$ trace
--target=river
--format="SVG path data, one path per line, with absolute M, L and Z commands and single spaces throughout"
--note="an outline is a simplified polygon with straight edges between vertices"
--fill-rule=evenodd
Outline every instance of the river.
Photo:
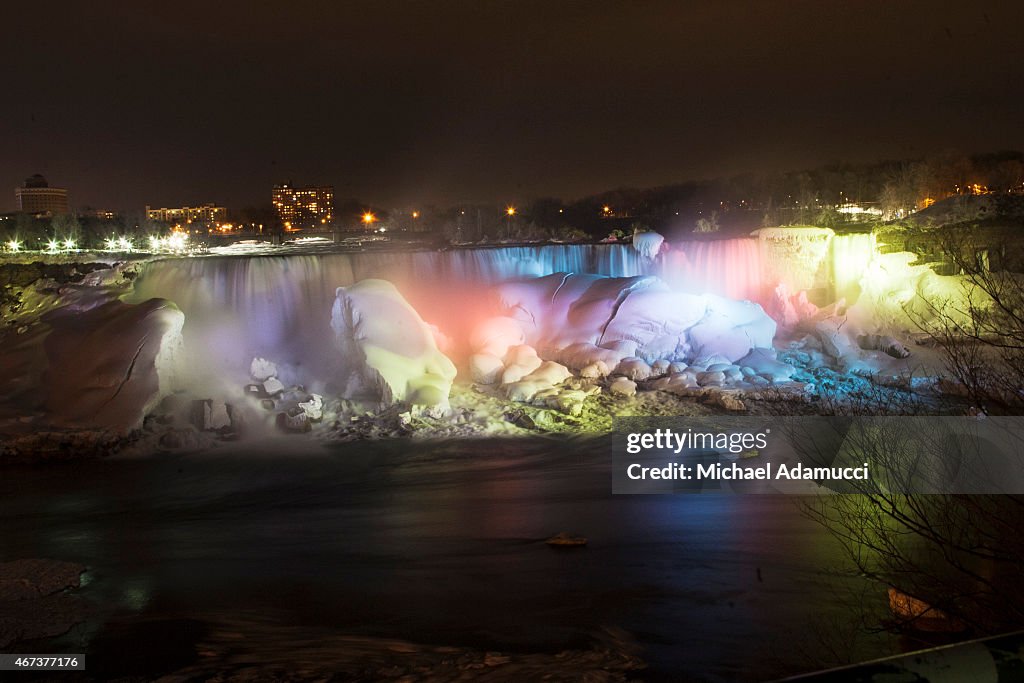
M 187 663 L 196 649 L 187 635 L 169 636 L 153 624 L 199 623 L 224 614 L 250 613 L 290 628 L 405 639 L 412 642 L 506 651 L 545 651 L 586 646 L 602 628 L 622 629 L 635 639 L 649 679 L 758 680 L 832 664 L 831 648 L 857 648 L 850 656 L 867 657 L 889 653 L 892 641 L 850 639 L 859 617 L 841 597 L 865 587 L 831 572 L 843 559 L 831 537 L 801 513 L 796 498 L 771 495 L 613 496 L 610 492 L 610 442 L 605 438 L 476 440 L 438 442 L 392 441 L 322 444 L 297 436 L 254 443 L 236 442 L 208 452 L 174 456 L 119 458 L 50 467 L 5 469 L 0 480 L 0 559 L 43 557 L 80 562 L 88 567 L 80 594 L 98 606 L 95 617 L 54 644 L 86 653 L 89 671 L 103 677 L 129 673 L 156 675 Z M 586 548 L 555 551 L 542 541 L 561 530 L 589 538 Z M 885 598 L 879 590 L 869 593 L 874 608 Z

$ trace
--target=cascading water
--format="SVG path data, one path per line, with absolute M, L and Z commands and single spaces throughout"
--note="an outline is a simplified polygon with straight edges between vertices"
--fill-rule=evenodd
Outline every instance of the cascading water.
M 192 366 L 184 370 L 188 383 L 199 384 L 228 372 L 243 377 L 248 361 L 256 355 L 275 359 L 296 382 L 301 377 L 333 377 L 337 362 L 329 322 L 336 289 L 370 278 L 389 279 L 425 319 L 456 339 L 463 338 L 468 322 L 484 304 L 486 285 L 509 279 L 559 272 L 593 272 L 616 276 L 642 275 L 655 267 L 626 245 L 552 245 L 548 246 L 419 251 L 369 252 L 171 259 L 152 262 L 141 272 L 129 301 L 138 302 L 157 297 L 173 300 L 185 314 L 185 340 Z
M 861 293 L 861 282 L 877 253 L 877 245 L 874 233 L 835 235 L 831 241 L 831 274 L 835 300 L 843 298 L 849 306 L 856 303 Z
M 763 302 L 765 283 L 762 273 L 762 250 L 758 240 L 751 238 L 736 238 L 724 240 L 676 242 L 664 255 L 659 275 L 675 289 L 696 294 L 711 293 L 735 299 Z
M 777 229 L 757 236 L 722 240 L 677 242 L 655 259 L 646 258 L 629 245 L 617 244 L 482 248 L 439 251 L 380 251 L 168 259 L 149 263 L 138 278 L 130 300 L 136 302 L 159 296 L 173 301 L 185 312 L 185 337 L 192 384 L 229 373 L 244 377 L 248 362 L 256 355 L 271 358 L 293 373 L 293 379 L 333 377 L 338 361 L 329 322 L 336 289 L 370 278 L 389 279 L 428 323 L 435 324 L 458 345 L 467 335 L 468 326 L 487 308 L 487 285 L 506 280 L 560 272 L 589 273 L 618 277 L 655 274 L 680 291 L 768 303 L 780 281 L 792 292 L 815 288 L 839 296 L 856 297 L 861 277 L 876 250 L 872 235 L 833 236 L 831 231 L 816 229 Z

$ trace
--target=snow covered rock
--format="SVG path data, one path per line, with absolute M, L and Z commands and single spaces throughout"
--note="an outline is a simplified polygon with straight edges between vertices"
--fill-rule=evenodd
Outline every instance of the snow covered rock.
M 629 397 L 636 395 L 637 384 L 631 380 L 624 377 L 618 377 L 613 381 L 609 387 L 609 391 L 614 394 Z
M 560 392 L 555 396 L 548 399 L 546 404 L 550 408 L 555 409 L 578 418 L 582 413 L 586 398 L 591 394 L 588 391 L 568 389 Z
M 839 360 L 845 358 L 859 358 L 859 348 L 852 340 L 848 330 L 849 326 L 846 319 L 838 316 L 830 316 L 815 323 L 815 331 L 821 343 L 824 352 L 835 359 Z
M 745 371 L 749 369 L 750 373 L 746 372 L 742 373 L 747 376 L 751 374 L 761 376 L 774 382 L 782 382 L 790 379 L 796 369 L 791 365 L 778 361 L 774 349 L 766 348 L 755 348 L 746 356 L 738 361 L 738 365 Z
M 671 365 L 669 361 L 664 359 L 657 359 L 651 365 L 652 376 L 662 376 L 669 373 Z
M 543 362 L 532 347 L 527 345 L 518 345 L 510 348 L 505 357 L 505 368 L 501 376 L 501 383 L 506 384 L 516 382 L 531 374 L 541 366 Z
M 733 392 L 729 391 L 715 390 L 710 396 L 710 402 L 723 408 L 730 411 L 745 411 L 746 407 L 742 400 L 739 399 Z
M 706 295 L 708 306 L 707 313 L 703 319 L 689 330 L 689 339 L 695 356 L 718 354 L 724 356 L 730 362 L 734 362 L 747 355 L 754 347 L 771 347 L 776 329 L 776 323 L 763 310 L 760 305 L 747 301 L 736 301 L 712 295 Z
M 399 402 L 425 406 L 446 406 L 456 369 L 452 361 L 438 349 L 431 330 L 391 283 L 383 280 L 367 279 L 348 287 L 338 288 L 332 311 L 331 326 L 335 333 L 349 378 L 348 394 L 370 392 L 384 404 Z
M 573 375 L 564 365 L 551 361 L 544 361 L 541 365 L 527 376 L 526 379 L 537 382 L 544 382 L 550 385 L 560 384 Z
M 720 385 L 724 383 L 726 378 L 724 373 L 720 371 L 707 371 L 703 372 L 697 373 L 696 378 L 697 383 L 701 386 Z
M 473 381 L 479 384 L 483 384 L 487 385 L 496 383 L 500 380 L 505 367 L 501 359 L 488 353 L 473 354 L 470 358 L 470 370 Z
M 281 394 L 286 389 L 283 383 L 275 377 L 271 377 L 262 383 L 262 386 L 264 394 L 271 397 Z
M 604 377 L 611 373 L 607 365 L 602 360 L 588 365 L 581 369 L 579 373 L 581 378 L 588 379 L 596 379 Z
M 633 352 L 623 355 L 635 355 L 650 364 L 659 359 L 673 359 L 687 357 L 690 353 L 690 345 L 687 331 L 704 318 L 708 312 L 705 297 L 668 290 L 666 285 L 658 280 L 657 284 L 648 282 L 644 286 L 631 289 L 618 304 L 613 316 L 605 325 L 600 344 L 611 349 L 613 344 L 633 343 Z
M 614 370 L 615 374 L 623 375 L 629 379 L 636 381 L 642 381 L 647 379 L 652 375 L 651 367 L 640 358 L 624 358 Z
M 632 245 L 634 249 L 647 259 L 654 259 L 658 254 L 664 242 L 664 237 L 660 234 L 656 232 L 635 232 L 632 239 Z
M 867 334 L 857 336 L 857 341 L 860 348 L 867 350 L 880 350 L 895 358 L 901 359 L 909 357 L 912 353 L 904 345 L 893 337 L 888 335 Z
M 276 364 L 270 361 L 260 357 L 255 357 L 251 363 L 250 368 L 250 375 L 256 382 L 263 382 L 278 375 L 278 371 Z
M 756 304 L 709 295 L 700 296 L 671 290 L 665 282 L 654 276 L 612 277 L 578 274 L 557 273 L 549 276 L 501 284 L 495 290 L 507 316 L 518 322 L 518 327 L 507 324 L 512 332 L 525 332 L 526 342 L 538 350 L 541 357 L 556 360 L 578 371 L 599 361 L 614 369 L 624 358 L 637 357 L 649 365 L 660 360 L 677 361 L 696 358 L 722 359 L 709 362 L 733 363 L 756 347 L 770 347 L 776 328 L 774 321 Z M 473 333 L 476 352 L 496 334 L 487 334 L 489 323 Z
M 599 347 L 591 343 L 577 343 L 556 351 L 552 355 L 552 359 L 560 362 L 570 368 L 578 370 L 593 366 L 604 367 L 604 375 L 608 374 L 609 369 L 616 367 L 624 356 L 620 351 Z
M 323 397 L 318 394 L 311 394 L 308 401 L 298 403 L 298 407 L 304 412 L 310 421 L 320 421 L 323 417 Z
M 172 303 L 163 299 L 152 299 L 136 305 L 111 301 L 91 309 L 79 311 L 56 310 L 44 318 L 52 330 L 43 343 L 48 365 L 45 373 L 46 409 L 56 424 L 71 427 L 99 427 L 125 432 L 141 427 L 143 419 L 172 388 L 174 370 L 180 350 L 184 314 Z

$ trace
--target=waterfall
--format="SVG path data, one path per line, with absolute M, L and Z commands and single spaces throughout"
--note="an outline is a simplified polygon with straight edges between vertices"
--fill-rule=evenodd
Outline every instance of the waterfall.
M 732 298 L 762 302 L 765 295 L 765 281 L 762 271 L 763 256 L 758 240 L 751 238 L 735 238 L 723 240 L 675 242 L 664 256 L 659 275 L 675 289 L 695 294 L 712 293 Z
M 832 284 L 835 299 L 844 298 L 849 306 L 855 304 L 861 293 L 861 281 L 867 272 L 876 255 L 877 247 L 874 234 L 866 233 L 864 234 L 836 235 L 832 240 L 831 249 Z
M 159 296 L 173 301 L 185 312 L 185 337 L 195 382 L 227 371 L 242 375 L 253 356 L 264 356 L 293 369 L 296 376 L 330 376 L 336 355 L 328 320 L 336 289 L 370 278 L 389 279 L 427 322 L 436 325 L 459 345 L 468 335 L 468 327 L 489 309 L 488 285 L 505 280 L 560 272 L 593 273 L 610 276 L 658 275 L 675 289 L 695 293 L 710 293 L 767 304 L 780 281 L 792 292 L 813 288 L 852 297 L 859 291 L 860 277 L 875 250 L 871 235 L 833 237 L 831 231 L 808 229 L 777 229 L 768 236 L 677 242 L 654 260 L 642 256 L 629 244 L 554 245 L 420 251 L 379 251 L 175 258 L 147 263 L 127 300 L 136 302 Z
M 191 380 L 194 384 L 227 371 L 239 377 L 253 356 L 265 356 L 293 370 L 294 376 L 330 376 L 334 367 L 333 337 L 328 324 L 336 289 L 372 277 L 391 281 L 427 322 L 437 325 L 452 339 L 465 339 L 466 328 L 487 306 L 487 285 L 500 281 L 555 272 L 599 273 L 615 276 L 643 275 L 655 267 L 627 245 L 603 244 L 461 249 L 442 251 L 379 251 L 271 256 L 190 257 L 155 261 L 145 265 L 128 300 L 134 303 L 156 297 L 172 299 L 185 313 L 185 340 L 192 363 Z

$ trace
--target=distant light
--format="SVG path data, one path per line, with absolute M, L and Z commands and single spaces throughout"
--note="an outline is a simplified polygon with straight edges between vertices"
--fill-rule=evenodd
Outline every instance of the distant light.
M 55 239 L 50 239 L 47 244 L 47 251 L 50 253 L 56 253 L 60 248 L 60 243 Z
M 368 211 L 362 215 L 362 222 L 367 225 L 371 224 L 377 220 L 376 216 L 372 212 Z
M 563 209 L 560 208 L 558 211 L 559 213 L 563 213 Z
M 122 251 L 129 252 L 133 250 L 134 246 L 132 242 L 129 238 L 123 237 L 118 238 L 118 246 Z
M 420 215 L 418 211 L 413 211 L 412 214 L 412 218 L 417 219 L 419 216 Z
M 69 238 L 64 241 L 64 248 L 67 250 L 76 250 L 76 243 L 74 239 Z
M 16 253 L 21 250 L 21 245 L 20 241 L 16 239 L 12 239 L 7 243 L 7 247 L 10 252 Z
M 118 250 L 119 242 L 117 238 L 112 237 L 105 240 L 105 249 L 108 251 L 114 251 Z
M 603 213 L 607 214 L 611 213 L 611 207 L 607 205 L 606 205 L 602 208 Z
M 506 210 L 507 215 L 511 217 L 515 215 L 516 211 L 515 207 L 511 206 L 509 206 Z

